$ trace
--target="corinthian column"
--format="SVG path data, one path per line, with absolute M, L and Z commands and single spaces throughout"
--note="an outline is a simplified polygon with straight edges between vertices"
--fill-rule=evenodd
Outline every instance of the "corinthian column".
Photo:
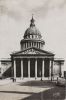
M 44 78 L 44 58 L 42 61 L 42 76 L 41 76 L 43 80 Z
M 16 81 L 16 60 L 14 58 L 14 81 Z
M 28 78 L 30 78 L 30 59 L 28 59 Z
M 23 59 L 21 59 L 21 79 L 23 79 Z
M 52 82 L 53 79 L 53 60 L 51 60 L 50 63 L 50 76 Z
M 49 71 L 49 76 L 51 79 L 51 61 L 50 59 Z
M 35 59 L 35 79 L 37 79 L 37 59 Z

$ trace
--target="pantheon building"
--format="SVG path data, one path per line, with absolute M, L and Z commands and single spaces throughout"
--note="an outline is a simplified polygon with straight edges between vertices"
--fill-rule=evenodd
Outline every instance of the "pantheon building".
M 18 53 L 16 50 L 16 52 L 11 54 L 12 66 L 12 71 L 14 79 L 16 80 L 17 77 L 21 77 L 21 79 L 28 78 L 36 78 L 34 79 L 41 78 L 43 81 L 43 79 L 48 77 L 49 78 L 52 80 L 53 74 L 53 70 L 54 58 L 54 54 L 51 52 L 50 52 L 43 50 L 44 46 L 45 46 L 45 42 L 42 38 L 41 32 L 37 29 L 35 25 L 35 21 L 32 15 L 32 19 L 31 19 L 29 28 L 27 28 L 24 34 L 23 38 L 20 42 L 20 45 L 21 49 Z M 61 68 L 60 71 L 61 73 Z

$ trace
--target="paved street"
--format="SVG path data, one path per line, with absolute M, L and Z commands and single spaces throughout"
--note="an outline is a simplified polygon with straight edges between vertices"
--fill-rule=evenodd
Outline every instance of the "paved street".
M 60 87 L 56 86 L 54 82 L 53 83 L 49 81 L 45 80 L 46 81 L 31 80 L 33 81 L 26 81 L 13 83 L 12 81 L 6 82 L 7 84 L 0 85 L 0 100 L 64 100 L 65 96 L 65 88 L 64 87 Z

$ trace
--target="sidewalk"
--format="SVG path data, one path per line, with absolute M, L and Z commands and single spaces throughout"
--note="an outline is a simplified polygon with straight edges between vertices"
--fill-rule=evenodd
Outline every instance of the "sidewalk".
M 36 81 L 41 81 L 41 80 L 41 78 L 36 78 L 38 79 L 32 78 L 26 78 L 20 79 L 22 78 L 16 78 L 16 82 L 13 82 L 13 80 L 9 78 L 5 78 L 7 79 L 1 79 L 0 81 L 0 85 L 5 85 L 11 83 L 19 83 L 31 81 L 35 80 Z M 42 81 L 51 81 L 51 79 L 49 78 L 44 78 Z M 57 80 L 53 81 L 54 82 Z
M 1 79 L 0 81 L 0 85 L 4 85 L 7 84 L 12 83 L 12 79 L 11 81 L 10 78 L 6 78 L 8 79 Z

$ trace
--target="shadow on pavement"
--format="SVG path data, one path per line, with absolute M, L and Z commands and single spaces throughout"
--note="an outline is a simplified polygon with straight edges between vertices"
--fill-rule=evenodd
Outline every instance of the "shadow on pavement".
M 33 94 L 30 96 L 26 98 L 22 99 L 19 100 L 64 100 L 65 98 L 65 91 L 64 87 L 58 88 L 60 87 L 56 87 L 51 89 L 38 93 L 34 94 Z
M 42 88 L 51 87 L 50 89 L 37 93 L 31 94 L 31 96 L 27 97 L 28 98 L 20 99 L 21 100 L 64 100 L 65 98 L 65 87 L 62 87 L 56 86 L 55 82 L 47 81 L 28 81 L 30 82 L 22 83 L 21 82 L 20 86 L 29 86 Z
M 24 82 L 18 85 L 23 86 L 36 87 L 40 88 L 44 88 L 51 87 L 55 86 L 55 82 L 47 81 L 48 80 L 44 81 L 32 81 Z

